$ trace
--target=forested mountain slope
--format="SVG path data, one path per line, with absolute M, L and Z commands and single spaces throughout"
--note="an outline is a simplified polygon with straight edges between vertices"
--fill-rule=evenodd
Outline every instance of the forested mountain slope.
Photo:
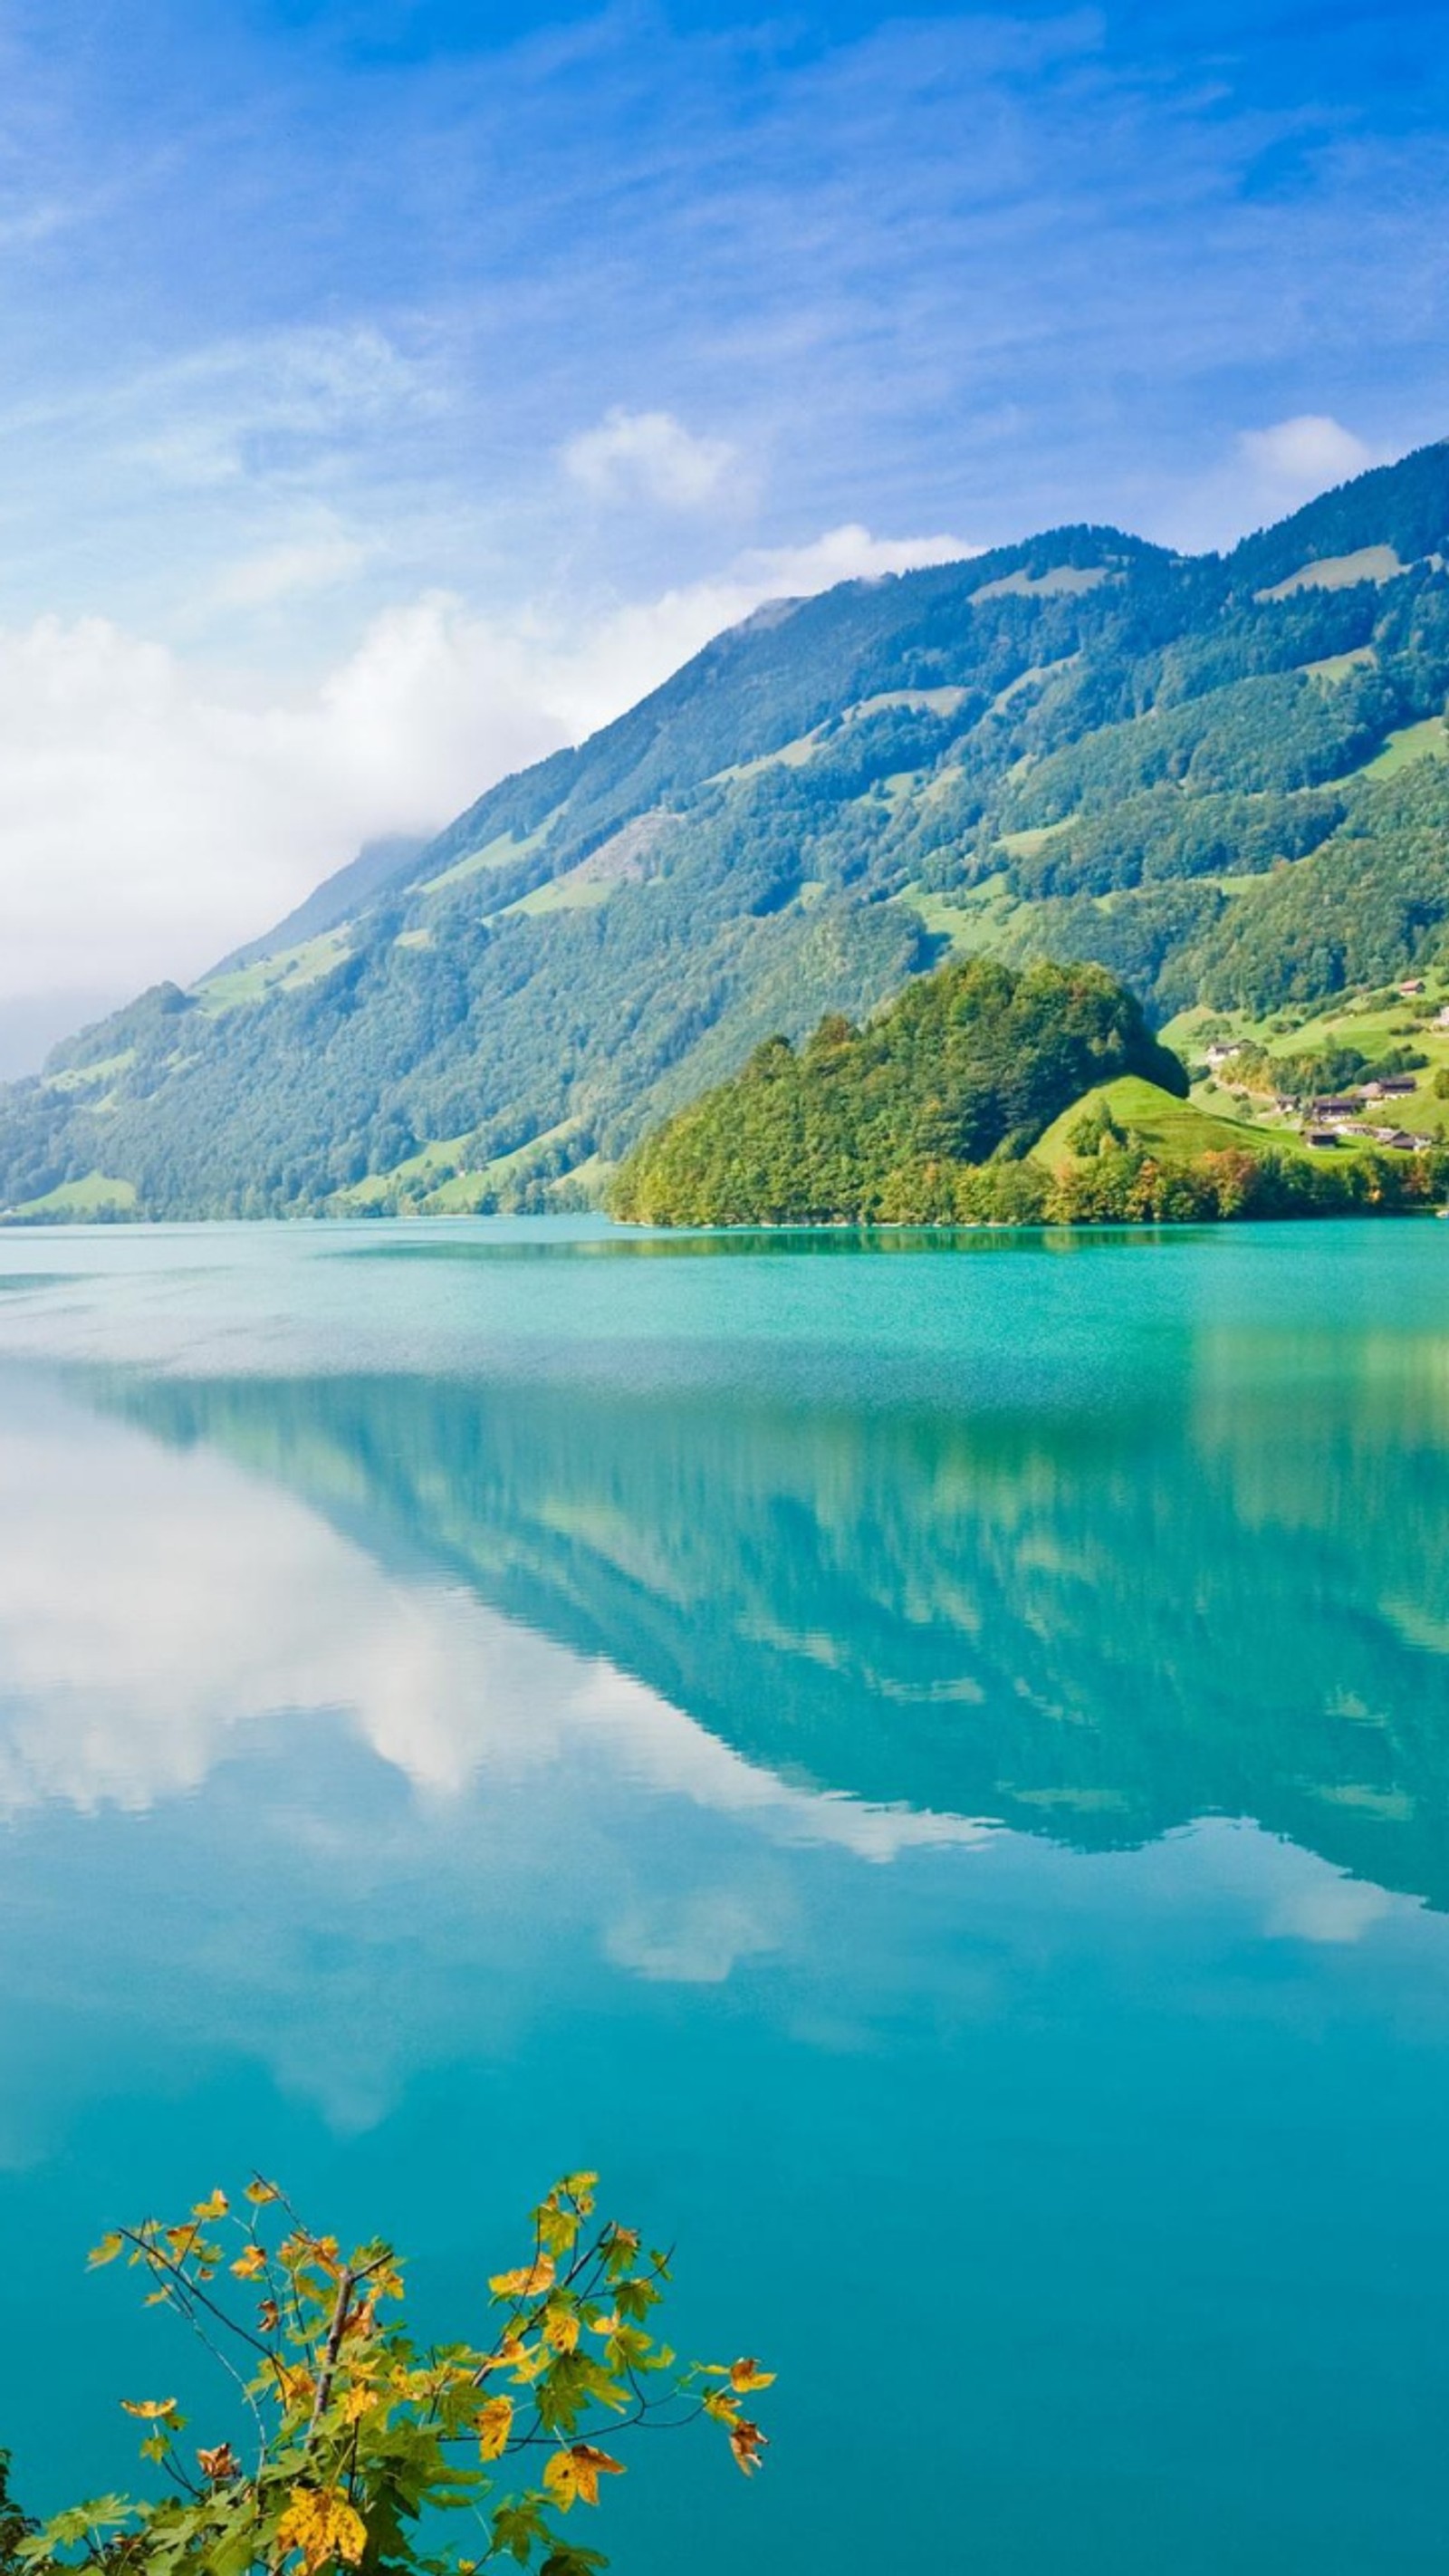
M 1100 961 L 1161 1015 L 1198 1000 L 1256 1010 L 1397 974 L 1438 951 L 1449 915 L 1449 446 L 1360 478 L 1221 558 L 1179 558 L 1110 529 L 1068 528 L 983 557 L 761 610 L 594 740 L 502 783 L 427 847 L 357 869 L 187 994 L 165 985 L 56 1052 L 42 1078 L 0 1092 L 0 1206 L 60 1213 L 79 1203 L 169 1215 L 511 1203 L 572 1170 L 584 1191 L 659 1117 L 730 1073 L 771 1033 L 799 1038 L 831 1010 L 858 1019 L 949 950 Z

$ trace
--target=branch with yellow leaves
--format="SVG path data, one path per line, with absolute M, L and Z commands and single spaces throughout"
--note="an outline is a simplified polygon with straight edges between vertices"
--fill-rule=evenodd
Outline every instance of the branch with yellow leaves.
M 406 2323 L 404 2271 L 390 2245 L 373 2241 L 344 2256 L 336 2238 L 307 2230 L 276 2185 L 254 2176 L 236 2207 L 217 2189 L 174 2225 L 151 2219 L 110 2232 L 91 2254 L 96 2268 L 123 2259 L 150 2279 L 148 2302 L 174 2308 L 229 2373 L 257 2434 L 256 2466 L 248 2472 L 227 2434 L 183 2453 L 184 2419 L 175 2398 L 121 2401 L 145 2426 L 141 2456 L 164 2473 L 170 2492 L 148 2503 L 108 2497 L 80 2506 L 20 2540 L 15 2563 L 28 2576 L 89 2568 L 170 2576 L 370 2576 L 373 2568 L 464 2575 L 505 2557 L 544 2576 L 595 2576 L 607 2561 L 559 2528 L 576 2506 L 599 2507 L 601 2481 L 625 2475 L 625 2464 L 599 2439 L 717 2422 L 743 2475 L 757 2471 L 767 2438 L 741 2402 L 774 2381 L 754 2359 L 683 2366 L 653 2328 L 671 2277 L 671 2255 L 645 2249 L 638 2230 L 595 2216 L 596 2174 L 566 2175 L 534 2210 L 532 2251 L 521 2265 L 490 2276 L 489 2300 L 498 2314 L 491 2340 L 418 2347 Z M 447 2510 L 467 2514 L 478 2535 L 469 2556 L 417 2555 L 419 2524 Z M 509 2463 L 529 2482 L 504 2488 Z

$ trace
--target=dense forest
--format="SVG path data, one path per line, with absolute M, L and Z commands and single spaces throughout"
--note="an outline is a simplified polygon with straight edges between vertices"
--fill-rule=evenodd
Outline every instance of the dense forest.
M 1011 1202 L 1022 1158 L 1056 1116 L 1096 1084 L 1132 1072 L 1184 1094 L 1187 1079 L 1178 1060 L 1151 1038 L 1137 1003 L 1100 968 L 1041 964 L 1019 972 L 978 957 L 917 982 L 863 1028 L 838 1015 L 825 1018 L 799 1053 L 778 1036 L 758 1049 L 741 1073 L 668 1122 L 627 1159 L 612 1200 L 621 1216 L 665 1224 L 868 1222 L 954 1212 L 951 1194 L 968 1185 Z
M 1259 1013 L 1400 975 L 1437 957 L 1449 930 L 1449 448 L 1438 446 L 1362 477 L 1222 557 L 1182 558 L 1108 528 L 1071 527 L 968 561 L 773 605 L 723 637 L 614 726 L 495 788 L 431 844 L 374 849 L 190 992 L 164 985 L 55 1052 L 42 1077 L 0 1091 L 0 1210 L 193 1216 L 535 1205 L 562 1189 L 595 1198 L 640 1137 L 780 1035 L 798 1045 L 827 1013 L 858 1022 L 950 953 L 1100 963 L 1160 1018 L 1194 1002 Z

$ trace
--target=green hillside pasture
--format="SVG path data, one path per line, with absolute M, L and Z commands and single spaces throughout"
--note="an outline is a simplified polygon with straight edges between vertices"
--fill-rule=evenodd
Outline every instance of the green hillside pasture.
M 1382 750 L 1358 774 L 1372 778 L 1391 777 L 1425 759 L 1449 760 L 1449 732 L 1442 717 L 1435 716 L 1399 729 L 1390 734 Z
M 414 890 L 419 894 L 431 897 L 473 877 L 511 865 L 531 855 L 541 844 L 564 810 L 562 805 L 549 813 L 542 822 L 526 835 L 515 837 L 510 830 L 497 835 L 478 848 L 468 853 L 438 874 L 419 881 Z
M 467 1135 L 431 1142 L 386 1172 L 371 1175 L 334 1196 L 330 1212 L 341 1215 L 402 1212 L 431 1215 L 466 1215 L 495 1204 L 501 1190 L 531 1177 L 531 1165 L 551 1148 L 565 1142 L 576 1131 L 577 1121 L 568 1119 L 509 1153 L 482 1164 L 469 1164 Z
M 948 939 L 953 955 L 989 953 L 1003 944 L 1011 926 L 1027 909 L 1012 892 L 1004 872 L 954 896 L 941 895 L 921 886 L 906 886 L 895 900 L 914 914 L 934 937 Z
M 194 988 L 194 998 L 207 1017 L 215 1017 L 235 1009 L 263 1001 L 278 993 L 295 991 L 324 977 L 351 952 L 351 937 L 347 926 L 321 934 L 300 946 L 261 958 L 243 967 L 210 977 Z
M 1067 1140 L 1083 1116 L 1104 1107 L 1118 1127 L 1140 1139 L 1143 1145 L 1166 1161 L 1185 1162 L 1207 1152 L 1236 1148 L 1261 1152 L 1266 1142 L 1301 1150 L 1296 1137 L 1285 1131 L 1272 1133 L 1245 1121 L 1216 1115 L 1173 1095 L 1140 1076 L 1123 1076 L 1084 1094 L 1056 1119 L 1034 1146 L 1031 1158 L 1057 1174 L 1076 1159 Z
M 1313 560 L 1280 582 L 1254 595 L 1260 603 L 1284 600 L 1308 590 L 1339 590 L 1370 582 L 1380 586 L 1399 577 L 1408 569 L 1391 544 L 1372 544 L 1340 556 Z
M 1365 1105 L 1366 1118 L 1432 1139 L 1449 1125 L 1449 1100 L 1435 1095 L 1435 1074 L 1449 1073 L 1449 1029 L 1435 1025 L 1438 1010 L 1449 1005 L 1449 972 L 1427 972 L 1424 996 L 1382 998 L 1382 988 L 1348 994 L 1329 1007 L 1313 1011 L 1285 1011 L 1264 1017 L 1194 1008 L 1165 1025 L 1162 1040 L 1189 1060 L 1199 1055 L 1210 1038 L 1261 1046 L 1271 1059 L 1350 1046 L 1372 1064 L 1397 1048 L 1411 1048 L 1428 1059 L 1415 1073 L 1415 1093 Z M 1213 1081 L 1195 1086 L 1194 1101 L 1211 1109 L 1233 1088 L 1230 1064 Z M 1283 1133 L 1265 1128 L 1258 1133 Z
M 367 1214 L 390 1210 L 399 1194 L 422 1198 L 454 1176 L 467 1145 L 467 1135 L 430 1142 L 388 1171 L 372 1174 L 336 1194 L 332 1204 L 335 1214 Z
M 1307 676 L 1330 682 L 1337 682 L 1348 678 L 1356 671 L 1375 667 L 1376 657 L 1373 646 L 1364 646 L 1298 665 Z
M 105 1093 L 132 1067 L 137 1050 L 131 1047 L 104 1058 L 78 1066 L 67 1067 L 42 1077 L 46 1088 L 58 1093 L 77 1092 Z
M 504 908 L 506 914 L 537 917 L 568 910 L 598 907 L 617 892 L 619 880 L 585 875 L 576 869 L 563 877 L 548 881 Z
M 113 1179 L 98 1171 L 59 1185 L 42 1196 L 3 1212 L 5 1222 L 84 1223 L 134 1214 L 137 1204 L 137 1190 L 129 1180 Z

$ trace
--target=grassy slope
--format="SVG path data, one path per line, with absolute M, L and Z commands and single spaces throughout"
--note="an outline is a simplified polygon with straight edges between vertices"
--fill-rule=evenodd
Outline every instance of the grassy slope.
M 97 1171 L 77 1180 L 61 1184 L 49 1192 L 5 1213 L 14 1219 L 86 1222 L 104 1214 L 135 1212 L 137 1201 L 136 1187 L 128 1180 L 112 1179 Z
M 331 1212 L 339 1215 L 376 1213 L 400 1204 L 410 1212 L 434 1215 L 472 1213 L 497 1190 L 526 1171 L 533 1159 L 571 1133 L 571 1122 L 565 1122 L 510 1153 L 484 1161 L 470 1160 L 471 1140 L 467 1135 L 431 1142 L 385 1172 L 372 1175 L 336 1194 Z
M 1433 1139 L 1449 1122 L 1449 1101 L 1434 1095 L 1434 1074 L 1449 1071 L 1449 1029 L 1434 1025 L 1438 1010 L 1449 1003 L 1449 968 L 1427 973 L 1423 999 L 1383 1001 L 1382 990 L 1348 992 L 1324 1008 L 1299 1007 L 1262 1017 L 1197 1009 L 1181 1014 L 1163 1029 L 1163 1039 L 1189 1062 L 1200 1055 L 1210 1036 L 1260 1045 L 1274 1058 L 1348 1045 L 1373 1062 L 1396 1047 L 1411 1047 L 1429 1060 L 1416 1074 L 1415 1094 L 1367 1105 L 1365 1115 Z M 1193 1098 L 1198 1105 L 1218 1115 L 1234 1115 L 1240 1096 L 1227 1065 L 1216 1079 L 1195 1084 Z
M 1208 1151 L 1236 1147 L 1262 1150 L 1266 1131 L 1241 1119 L 1213 1114 L 1193 1102 L 1180 1100 L 1140 1076 L 1123 1076 L 1084 1095 L 1053 1122 L 1033 1148 L 1033 1158 L 1057 1172 L 1074 1159 L 1067 1139 L 1080 1118 L 1098 1104 L 1105 1105 L 1118 1126 L 1140 1137 L 1145 1145 L 1165 1158 L 1181 1162 Z
M 193 989 L 197 1000 L 207 1015 L 215 1015 L 266 999 L 271 993 L 296 991 L 328 974 L 349 952 L 349 926 L 345 924 L 296 947 L 208 977 Z
M 1442 717 L 1434 716 L 1391 732 L 1381 753 L 1365 765 L 1361 774 L 1370 778 L 1392 777 L 1423 759 L 1449 760 L 1449 732 Z

